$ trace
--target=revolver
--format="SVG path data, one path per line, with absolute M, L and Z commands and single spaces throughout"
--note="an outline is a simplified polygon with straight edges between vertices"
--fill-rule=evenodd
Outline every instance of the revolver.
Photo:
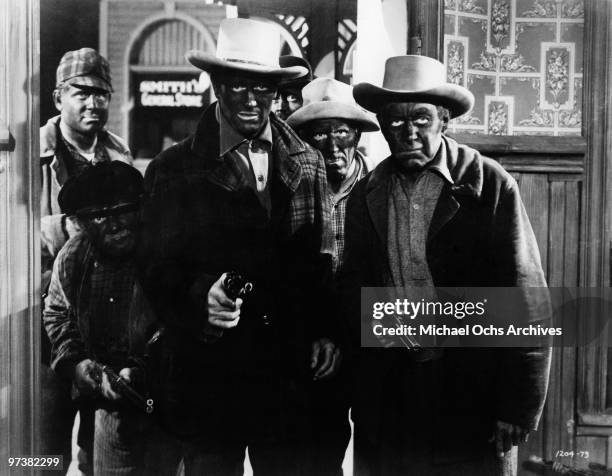
M 245 296 L 252 292 L 253 288 L 253 284 L 238 273 L 234 271 L 229 271 L 226 275 L 223 281 L 223 287 L 228 297 L 229 297 L 233 300 L 240 298 L 244 299 Z

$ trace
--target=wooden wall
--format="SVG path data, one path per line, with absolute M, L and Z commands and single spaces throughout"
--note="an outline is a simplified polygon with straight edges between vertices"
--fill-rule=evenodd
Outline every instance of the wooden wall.
M 548 283 L 552 287 L 577 287 L 580 281 L 579 267 L 581 218 L 584 198 L 585 162 L 586 141 L 582 138 L 508 137 L 457 135 L 458 140 L 479 150 L 484 154 L 499 161 L 517 180 L 522 198 L 536 237 Z M 533 456 L 552 460 L 558 450 L 572 451 L 576 444 L 574 438 L 576 405 L 576 348 L 558 348 L 553 350 L 550 385 L 543 416 L 539 430 L 530 436 L 529 442 L 521 447 L 519 454 L 519 466 Z M 558 459 L 568 464 L 573 464 L 572 458 Z M 534 474 L 520 468 L 519 474 L 527 475 Z
M 0 475 L 10 474 L 8 456 L 35 456 L 37 447 L 36 428 L 39 403 L 37 365 L 38 361 L 40 314 L 39 297 L 40 263 L 39 210 L 38 123 L 39 57 L 38 0 L 5 0 L 0 2 L 0 106 Z M 22 474 L 31 474 L 25 469 Z

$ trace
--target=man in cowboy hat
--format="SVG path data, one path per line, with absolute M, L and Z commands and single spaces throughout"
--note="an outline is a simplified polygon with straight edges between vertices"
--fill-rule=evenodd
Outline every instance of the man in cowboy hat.
M 78 226 L 61 213 L 58 201 L 59 191 L 67 180 L 95 164 L 110 161 L 119 161 L 131 164 L 132 158 L 128 147 L 122 139 L 105 129 L 111 95 L 113 91 L 109 65 L 106 59 L 90 47 L 64 53 L 56 70 L 56 86 L 53 92 L 53 101 L 59 113 L 40 128 L 40 161 L 42 185 L 41 194 L 41 288 L 45 294 L 51 278 L 54 261 L 59 251 L 69 238 L 78 233 Z M 63 454 L 69 461 L 71 444 L 71 436 L 76 408 L 70 399 L 70 387 L 64 384 L 49 368 L 49 342 L 43 332 L 42 396 L 45 409 L 41 424 L 41 439 L 43 452 L 47 454 Z M 94 433 L 87 430 L 86 412 L 81 410 L 80 442 L 84 445 L 79 450 L 85 461 L 85 454 L 92 452 L 85 433 Z
M 331 78 L 318 78 L 303 88 L 304 105 L 289 116 L 286 122 L 298 132 L 301 138 L 320 151 L 325 161 L 330 197 L 332 204 L 332 227 L 335 240 L 334 271 L 338 269 L 342 261 L 344 242 L 344 222 L 347 198 L 354 185 L 373 168 L 369 160 L 357 149 L 362 132 L 370 132 L 379 130 L 378 124 L 373 116 L 363 110 L 354 100 L 351 86 Z
M 362 132 L 369 132 L 379 130 L 376 119 L 356 104 L 352 94 L 352 87 L 335 79 L 317 78 L 303 88 L 304 105 L 288 117 L 287 122 L 309 144 L 320 151 L 325 161 L 329 195 L 332 205 L 331 223 L 334 240 L 334 258 L 333 269 L 335 274 L 342 263 L 344 244 L 344 222 L 347 199 L 355 184 L 371 170 L 371 165 L 365 156 L 357 149 Z M 343 458 L 350 436 L 350 428 L 348 418 L 349 403 L 347 374 L 346 369 L 335 378 L 312 387 L 311 427 L 313 431 L 310 443 L 312 456 L 309 461 L 316 469 L 315 474 L 328 475 L 341 475 Z
M 409 293 L 411 288 L 441 286 L 482 287 L 546 287 L 536 241 L 519 194 L 517 183 L 498 163 L 444 135 L 449 120 L 469 112 L 475 98 L 465 87 L 447 83 L 444 64 L 424 56 L 400 56 L 387 59 L 383 88 L 366 83 L 354 86 L 354 97 L 359 104 L 376 114 L 392 154 L 354 188 L 347 206 L 345 260 L 340 279 L 341 302 L 353 324 L 355 345 L 359 346 L 360 287 L 398 286 Z M 547 388 L 550 358 L 549 348 L 480 349 L 361 349 L 354 406 L 356 467 L 358 475 L 511 475 L 516 473 L 516 448 L 538 424 Z M 525 290 L 527 309 L 548 309 L 535 302 Z M 534 320 L 548 316 L 533 316 Z
M 334 316 L 327 316 L 326 286 L 331 280 L 331 237 L 327 229 L 330 215 L 323 158 L 269 111 L 280 80 L 304 75 L 304 67 L 279 67 L 280 38 L 276 30 L 263 23 L 246 19 L 227 19 L 221 23 L 216 54 L 190 50 L 186 58 L 197 67 L 209 72 L 218 101 L 205 111 L 194 135 L 163 152 L 150 164 L 145 177 L 143 272 L 146 286 L 156 311 L 180 344 L 175 349 L 176 368 L 183 374 L 175 377 L 179 389 L 173 421 L 185 423 L 179 429 L 187 442 L 185 458 L 186 474 L 228 475 L 241 474 L 246 445 L 255 474 L 289 475 L 298 469 L 293 445 L 294 429 L 301 427 L 299 405 L 304 389 L 314 379 L 324 379 L 336 372 L 341 354 L 332 340 Z M 229 271 L 236 271 L 253 284 L 253 290 L 245 297 L 231 295 L 223 281 Z
M 277 100 L 279 104 L 277 114 L 281 119 L 286 120 L 293 113 L 303 106 L 303 102 L 302 89 L 313 80 L 312 69 L 310 65 L 306 59 L 297 56 L 289 55 L 284 55 L 279 58 L 279 63 L 281 67 L 301 66 L 307 69 L 307 73 L 302 76 L 295 79 L 290 79 L 281 81 L 278 88 Z

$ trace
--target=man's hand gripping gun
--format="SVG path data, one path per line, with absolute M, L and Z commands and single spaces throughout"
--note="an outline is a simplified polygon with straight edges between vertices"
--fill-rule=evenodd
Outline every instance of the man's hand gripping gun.
M 238 298 L 244 299 L 246 295 L 252 292 L 253 288 L 253 284 L 245 279 L 242 275 L 232 271 L 227 273 L 223 281 L 223 287 L 227 295 L 230 299 L 235 300 Z
M 146 398 L 132 387 L 124 378 L 119 375 L 109 366 L 96 363 L 96 373 L 98 377 L 98 382 L 101 383 L 102 373 L 106 374 L 112 390 L 134 406 L 148 414 L 154 413 L 154 400 L 151 398 Z

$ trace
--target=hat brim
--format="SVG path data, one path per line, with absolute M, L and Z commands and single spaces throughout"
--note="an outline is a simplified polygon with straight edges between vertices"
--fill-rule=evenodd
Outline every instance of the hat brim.
M 295 66 L 282 68 L 278 68 L 262 65 L 250 63 L 224 60 L 216 57 L 215 55 L 196 50 L 192 50 L 186 53 L 186 59 L 195 67 L 209 73 L 215 73 L 220 74 L 227 73 L 231 74 L 242 73 L 251 76 L 266 78 L 278 81 L 298 78 L 307 74 L 308 70 L 304 67 L 300 66 Z
M 378 114 L 387 103 L 394 102 L 424 102 L 447 107 L 449 110 L 451 118 L 455 118 L 467 113 L 474 107 L 474 97 L 472 93 L 462 86 L 451 84 L 445 84 L 431 89 L 416 91 L 391 90 L 368 83 L 360 83 L 353 87 L 353 95 L 357 103 L 368 110 Z
M 78 76 L 65 80 L 63 84 L 69 84 L 75 86 L 80 86 L 91 87 L 103 90 L 107 92 L 112 93 L 113 89 L 111 85 L 107 82 L 100 78 L 96 76 L 90 75 L 84 76 Z
M 332 101 L 320 101 L 305 105 L 296 111 L 288 117 L 286 121 L 292 128 L 296 129 L 313 120 L 322 119 L 342 119 L 358 123 L 362 132 L 371 132 L 379 130 L 378 123 L 365 112 L 359 108 L 342 102 Z

